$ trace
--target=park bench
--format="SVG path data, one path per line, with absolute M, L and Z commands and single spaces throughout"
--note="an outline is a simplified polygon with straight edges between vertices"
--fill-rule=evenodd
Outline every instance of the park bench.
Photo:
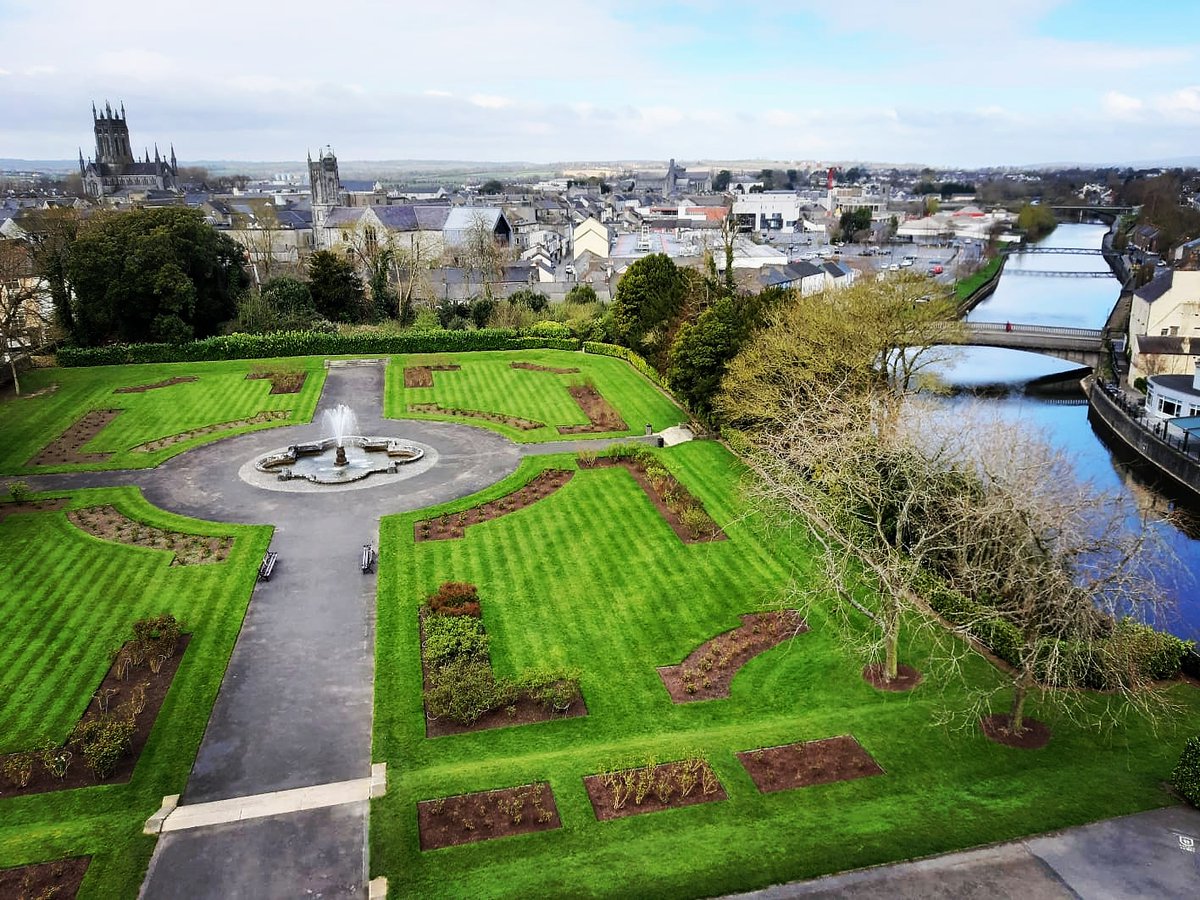
M 259 568 L 258 578 L 262 580 L 269 580 L 278 558 L 278 553 L 268 549 Z
M 362 548 L 361 561 L 362 572 L 367 573 L 371 572 L 376 556 L 374 549 L 370 544 L 364 544 Z

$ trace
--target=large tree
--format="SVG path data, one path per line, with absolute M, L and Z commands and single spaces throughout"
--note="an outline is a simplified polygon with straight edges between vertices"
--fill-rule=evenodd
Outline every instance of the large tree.
M 620 279 L 612 307 L 614 328 L 620 342 L 662 366 L 684 303 L 686 288 L 683 276 L 672 260 L 664 254 L 651 254 L 632 263 Z
M 77 343 L 91 346 L 111 341 L 183 341 L 216 333 L 219 325 L 235 315 L 237 297 L 247 284 L 242 250 L 235 242 L 211 228 L 197 211 L 170 206 L 99 215 L 79 230 L 66 252 L 64 296 L 54 298 L 69 307 L 64 319 Z
M 366 299 L 363 285 L 352 262 L 330 250 L 320 250 L 310 256 L 308 271 L 310 292 L 317 311 L 325 318 L 337 322 L 361 322 L 370 319 L 370 305 Z
M 6 358 L 9 364 L 15 394 L 20 394 L 19 363 L 22 353 L 36 348 L 45 341 L 52 317 L 46 282 L 36 274 L 32 252 L 28 243 L 22 240 L 0 239 L 0 358 Z

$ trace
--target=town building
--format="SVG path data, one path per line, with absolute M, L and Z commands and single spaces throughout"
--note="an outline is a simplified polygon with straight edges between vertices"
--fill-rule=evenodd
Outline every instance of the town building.
M 1190 375 L 1200 358 L 1200 270 L 1166 270 L 1134 292 L 1130 312 L 1129 341 L 1131 352 L 1129 377 L 1131 381 L 1156 375 Z

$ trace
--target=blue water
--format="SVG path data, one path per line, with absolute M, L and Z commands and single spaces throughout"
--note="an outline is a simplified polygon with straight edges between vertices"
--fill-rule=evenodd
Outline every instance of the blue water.
M 1077 476 L 1112 494 L 1125 507 L 1129 528 L 1141 528 L 1143 512 L 1166 548 L 1155 581 L 1170 610 L 1160 624 L 1183 637 L 1200 641 L 1200 541 L 1162 517 L 1175 507 L 1173 499 L 1159 493 L 1114 456 L 1089 424 L 1087 407 L 1056 404 L 1019 394 L 1022 384 L 1037 377 L 1078 367 L 1073 364 L 1036 354 L 992 348 L 973 348 L 956 351 L 956 358 L 944 368 L 944 377 L 952 384 L 963 386 L 1006 384 L 1016 389 L 1010 395 L 951 403 L 983 402 L 1019 427 L 1037 429 L 1051 443 L 1071 456 Z M 1027 269 L 1102 271 L 1108 267 L 1101 256 L 1045 255 L 1009 259 L 995 293 L 972 311 L 969 320 L 1102 328 L 1120 291 L 1116 278 L 1066 278 L 1020 274 Z M 1041 245 L 1060 247 L 1100 247 L 1106 225 L 1060 225 Z

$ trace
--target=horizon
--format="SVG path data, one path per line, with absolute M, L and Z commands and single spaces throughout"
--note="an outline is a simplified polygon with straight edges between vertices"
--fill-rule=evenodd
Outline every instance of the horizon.
M 7 125 L 0 155 L 12 159 L 55 161 L 94 155 L 89 106 L 125 103 L 134 148 L 174 147 L 182 163 L 303 161 L 305 152 L 331 143 L 346 162 L 450 161 L 537 165 L 660 160 L 915 160 L 938 169 L 1039 168 L 1064 159 L 1085 167 L 1196 156 L 1200 135 L 1200 8 L 1175 0 L 1135 14 L 1114 1 L 1019 0 L 984 22 L 963 20 L 960 5 L 940 0 L 904 7 L 868 0 L 846 14 L 806 0 L 785 14 L 757 1 L 741 5 L 735 18 L 713 0 L 642 4 L 619 0 L 601 10 L 570 0 L 555 17 L 522 17 L 478 0 L 458 0 L 451 11 L 377 9 L 358 1 L 339 8 L 339 22 L 370 21 L 384 53 L 356 39 L 354 28 L 320 27 L 325 8 L 306 1 L 289 7 L 287 15 L 217 0 L 207 8 L 212 21 L 239 23 L 219 40 L 196 40 L 197 26 L 165 22 L 146 0 L 132 0 L 116 23 L 105 11 L 74 0 L 21 1 L 0 11 L 0 25 L 10 37 L 0 72 L 0 114 Z M 297 52 L 312 63 L 291 76 L 279 72 Z M 985 53 L 978 48 L 980 29 L 987 30 Z

